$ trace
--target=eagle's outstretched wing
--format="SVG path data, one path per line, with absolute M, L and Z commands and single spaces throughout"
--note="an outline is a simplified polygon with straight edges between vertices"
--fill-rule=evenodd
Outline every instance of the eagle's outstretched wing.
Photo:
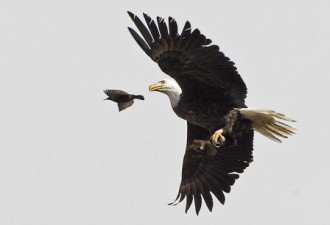
M 208 147 L 213 148 L 215 147 L 211 144 L 203 150 L 195 150 L 191 147 L 191 143 L 195 140 L 205 140 L 210 134 L 206 129 L 187 123 L 187 141 L 186 152 L 183 160 L 182 179 L 176 200 L 172 204 L 177 204 L 186 198 L 186 213 L 194 200 L 196 212 L 198 215 L 202 204 L 202 198 L 211 212 L 213 205 L 213 199 L 211 193 L 224 205 L 225 199 L 224 192 L 229 193 L 231 189 L 231 187 L 239 176 L 238 173 L 242 173 L 253 159 L 252 153 L 253 147 L 253 129 L 247 129 L 243 135 L 237 139 L 237 144 L 230 147 L 222 147 L 218 149 L 210 154 Z
M 218 45 L 211 45 L 211 40 L 206 38 L 198 29 L 192 30 L 189 22 L 187 21 L 184 26 L 183 31 L 179 35 L 177 24 L 173 18 L 169 17 L 168 27 L 163 18 L 157 17 L 158 26 L 148 15 L 144 14 L 144 16 L 148 29 L 138 17 L 130 12 L 128 12 L 143 37 L 131 28 L 128 28 L 130 32 L 139 45 L 149 57 L 159 65 L 162 70 L 177 81 L 185 94 L 191 97 L 198 95 L 205 95 L 209 99 L 225 101 L 243 107 L 245 106 L 244 102 L 247 92 L 246 86 L 236 69 L 233 62 L 220 51 Z

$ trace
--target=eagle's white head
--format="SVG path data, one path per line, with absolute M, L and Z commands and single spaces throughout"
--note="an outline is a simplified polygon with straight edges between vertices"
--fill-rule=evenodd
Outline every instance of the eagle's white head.
M 151 84 L 149 87 L 149 91 L 156 91 L 161 92 L 167 95 L 168 95 L 169 98 L 172 106 L 172 108 L 176 107 L 180 99 L 180 96 L 182 92 L 182 90 L 179 85 L 175 80 L 168 79 L 164 79 L 154 84 Z

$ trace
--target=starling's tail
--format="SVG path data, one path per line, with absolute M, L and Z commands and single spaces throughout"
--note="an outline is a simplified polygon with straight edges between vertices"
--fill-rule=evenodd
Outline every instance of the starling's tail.
M 144 100 L 144 96 L 140 95 L 135 95 L 134 94 L 133 99 L 137 99 Z
M 270 110 L 258 110 L 247 108 L 242 108 L 241 110 L 240 108 L 240 113 L 246 118 L 252 121 L 252 125 L 253 129 L 261 134 L 274 141 L 281 143 L 281 140 L 278 138 L 287 138 L 289 134 L 290 135 L 294 134 L 293 130 L 295 130 L 296 129 L 284 123 L 277 120 L 276 119 L 276 118 L 282 120 L 290 122 L 296 122 L 296 121 L 287 117 L 283 114 Z

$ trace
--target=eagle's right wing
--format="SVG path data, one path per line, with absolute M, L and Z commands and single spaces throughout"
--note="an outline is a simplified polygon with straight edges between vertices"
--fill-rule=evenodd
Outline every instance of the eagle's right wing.
M 253 147 L 253 129 L 246 130 L 242 137 L 237 138 L 237 144 L 231 147 L 221 147 L 215 150 L 213 145 L 210 143 L 205 146 L 204 150 L 193 150 L 192 143 L 196 140 L 208 140 L 210 134 L 206 129 L 193 125 L 188 122 L 187 125 L 187 143 L 185 155 L 183 160 L 182 179 L 176 200 L 170 204 L 175 205 L 177 204 L 186 198 L 186 207 L 185 211 L 187 212 L 194 200 L 196 212 L 198 214 L 202 204 L 202 198 L 211 212 L 213 205 L 213 199 L 211 193 L 224 205 L 225 199 L 224 192 L 229 193 L 231 189 L 231 187 L 239 176 L 238 173 L 242 173 L 253 159 L 252 153 Z

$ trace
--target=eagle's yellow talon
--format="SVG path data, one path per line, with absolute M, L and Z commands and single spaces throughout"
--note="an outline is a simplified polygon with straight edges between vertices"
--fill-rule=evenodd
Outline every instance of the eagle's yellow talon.
M 214 146 L 215 146 L 218 144 L 218 140 L 220 137 L 221 142 L 225 142 L 225 137 L 222 135 L 224 131 L 223 129 L 218 129 L 220 130 L 215 131 L 213 135 L 210 137 L 212 138 L 210 138 Z

